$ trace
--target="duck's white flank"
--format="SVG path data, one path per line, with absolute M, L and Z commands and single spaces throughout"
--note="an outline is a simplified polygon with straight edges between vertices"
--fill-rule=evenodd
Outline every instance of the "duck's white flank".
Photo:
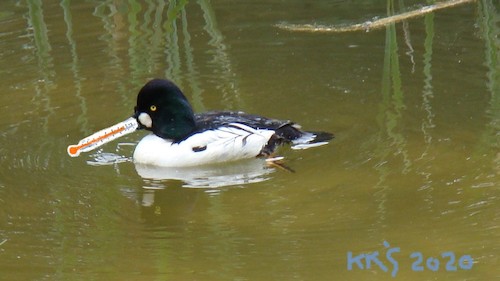
M 136 163 L 154 165 L 168 167 L 181 167 L 202 165 L 212 163 L 217 163 L 230 161 L 239 159 L 256 157 L 274 133 L 274 130 L 259 129 L 255 129 L 245 125 L 237 123 L 232 123 L 223 127 L 198 133 L 191 136 L 185 140 L 178 143 L 174 143 L 170 140 L 163 139 L 153 134 L 146 136 L 140 141 L 135 150 L 133 158 Z

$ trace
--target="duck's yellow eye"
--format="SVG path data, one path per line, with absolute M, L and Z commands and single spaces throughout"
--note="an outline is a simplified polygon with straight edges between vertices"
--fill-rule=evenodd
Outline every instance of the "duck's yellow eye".
M 150 110 L 154 112 L 154 111 L 158 110 L 157 109 L 156 105 L 151 105 L 150 108 Z

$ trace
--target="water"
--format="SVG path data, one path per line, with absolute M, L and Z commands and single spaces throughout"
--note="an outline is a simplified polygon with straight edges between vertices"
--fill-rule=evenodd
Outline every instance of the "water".
M 378 1 L 271 1 L 255 4 L 244 1 L 140 2 L 134 1 L 4 1 L 0 3 L 0 107 L 0 280 L 390 280 L 394 266 L 386 259 L 384 241 L 401 250 L 393 255 L 398 264 L 395 280 L 493 280 L 499 278 L 500 231 L 499 200 L 500 167 L 499 136 L 499 58 L 500 8 L 497 1 L 484 0 L 436 12 L 370 32 L 316 33 L 285 31 L 274 26 L 279 23 L 346 25 L 387 17 L 387 5 Z M 291 173 L 254 161 L 183 171 L 136 167 L 130 160 L 134 147 L 144 133 L 133 134 L 77 158 L 69 158 L 65 147 L 96 131 L 131 116 L 138 89 L 152 77 L 169 77 L 183 89 L 196 110 L 238 110 L 296 121 L 308 129 L 334 132 L 337 138 L 328 146 L 298 152 L 285 147 L 280 153 L 297 173 Z M 348 252 L 355 256 L 378 252 L 387 272 L 373 262 L 370 269 L 361 269 L 353 262 L 349 271 Z M 396 5 L 395 12 L 419 8 L 423 2 L 405 1 L 403 7 Z M 472 269 L 460 268 L 459 258 L 468 255 L 473 259 Z M 447 267 L 448 250 L 454 252 L 456 272 Z M 439 259 L 440 267 L 433 271 L 426 265 L 428 257 Z M 423 271 L 414 271 L 419 252 L 423 258 Z

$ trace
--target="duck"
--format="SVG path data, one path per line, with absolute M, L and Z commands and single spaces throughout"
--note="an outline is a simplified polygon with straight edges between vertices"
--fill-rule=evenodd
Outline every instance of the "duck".
M 138 130 L 146 130 L 151 132 L 139 141 L 132 156 L 134 162 L 139 164 L 166 167 L 187 167 L 228 162 L 250 158 L 281 159 L 275 157 L 275 152 L 279 146 L 288 144 L 293 149 L 306 149 L 327 144 L 334 137 L 332 133 L 320 131 L 302 131 L 301 126 L 291 121 L 268 118 L 239 111 L 212 111 L 200 113 L 195 113 L 186 97 L 178 86 L 170 80 L 157 78 L 149 81 L 139 91 L 133 115 L 124 121 L 97 132 L 83 139 L 76 145 L 69 145 L 67 151 L 70 156 L 75 157 L 81 153 L 93 150 L 115 139 Z

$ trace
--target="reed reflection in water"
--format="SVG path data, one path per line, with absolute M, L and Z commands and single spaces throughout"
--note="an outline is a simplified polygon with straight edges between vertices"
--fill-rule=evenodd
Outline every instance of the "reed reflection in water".
M 4 279 L 140 279 L 149 277 L 183 279 L 304 279 L 387 279 L 384 271 L 346 271 L 344 253 L 383 250 L 382 241 L 387 240 L 392 246 L 422 251 L 431 256 L 447 249 L 473 256 L 475 264 L 471 271 L 414 273 L 402 259 L 400 279 L 494 279 L 498 249 L 498 180 L 500 173 L 499 134 L 499 56 L 500 14 L 495 0 L 480 0 L 456 10 L 442 11 L 388 26 L 384 30 L 342 35 L 289 33 L 272 25 L 283 20 L 306 22 L 323 13 L 323 21 L 343 22 L 342 11 L 352 11 L 345 17 L 365 19 L 381 11 L 381 17 L 413 9 L 418 1 L 385 1 L 386 7 L 374 2 L 272 3 L 227 3 L 204 1 L 34 1 L 0 2 L 0 45 L 1 103 L 4 115 L 0 119 L 0 270 Z M 185 90 L 196 111 L 215 109 L 249 110 L 258 109 L 256 113 L 275 114 L 337 133 L 335 141 L 325 149 L 287 155 L 299 173 L 292 175 L 263 168 L 255 161 L 258 171 L 249 178 L 241 175 L 239 164 L 209 171 L 158 171 L 160 175 L 137 169 L 129 160 L 140 133 L 112 144 L 93 154 L 73 160 L 66 155 L 66 145 L 131 114 L 137 89 L 150 78 L 168 76 Z M 96 160 L 110 156 L 114 163 L 96 167 Z M 222 180 L 234 183 L 232 187 L 220 187 Z M 214 188 L 194 189 L 202 185 Z

